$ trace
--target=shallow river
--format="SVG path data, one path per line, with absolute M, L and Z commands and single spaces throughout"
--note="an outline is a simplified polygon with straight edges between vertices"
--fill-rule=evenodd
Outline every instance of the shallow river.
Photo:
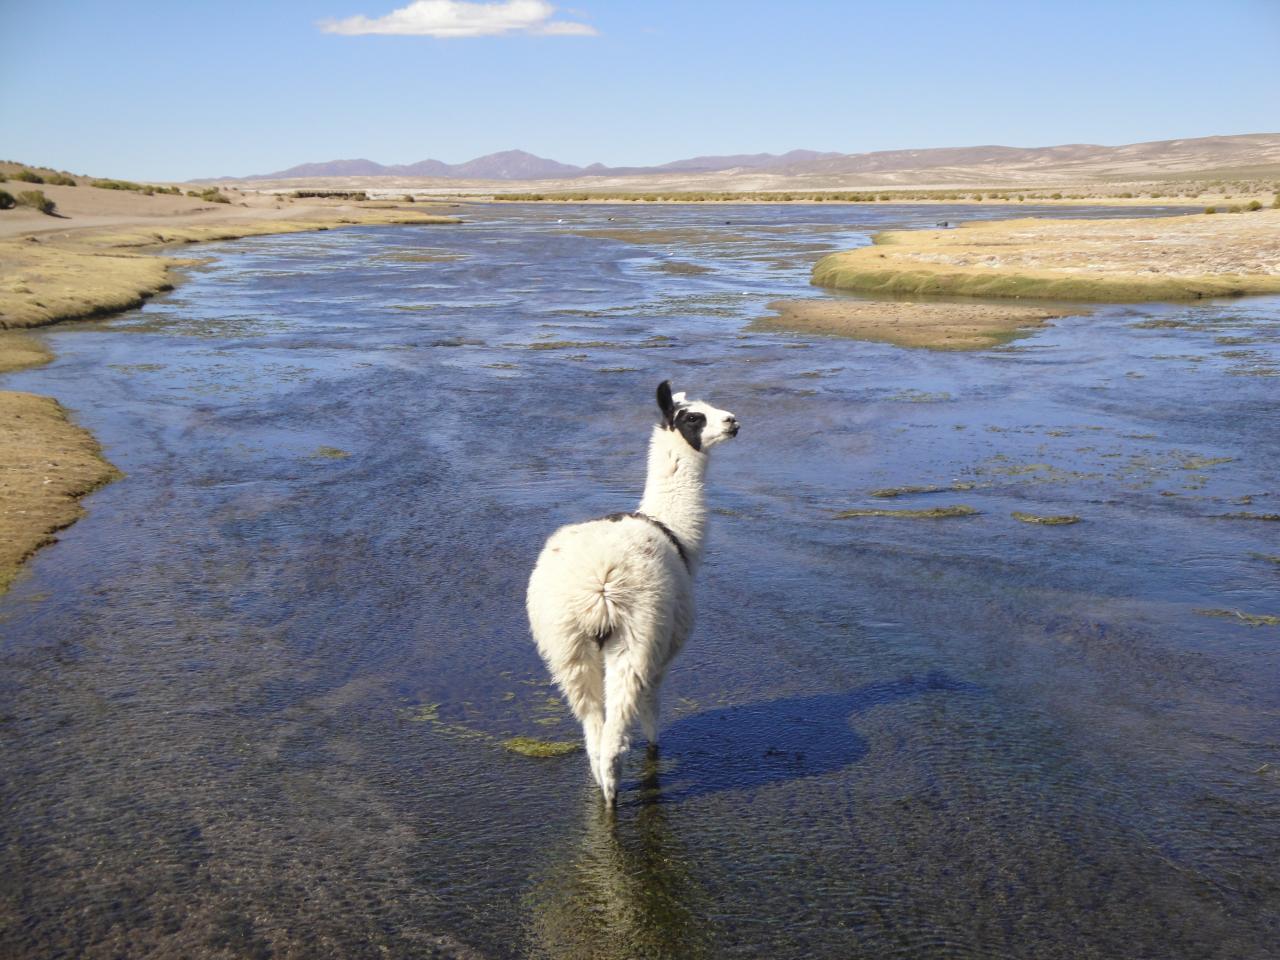
M 1254 619 L 1280 613 L 1280 297 L 1102 308 L 982 353 L 936 353 L 752 328 L 772 298 L 813 295 L 807 271 L 818 254 L 867 242 L 870 230 L 1032 211 L 880 206 L 473 207 L 464 226 L 365 228 L 218 244 L 181 289 L 109 322 L 49 332 L 58 360 L 3 384 L 58 396 L 128 476 L 87 500 L 88 515 L 37 557 L 0 607 L 0 954 L 16 957 L 788 957 L 1265 958 L 1280 939 L 1280 628 Z M 633 508 L 640 493 L 655 384 L 663 378 L 738 415 L 743 433 L 713 453 L 711 545 L 698 585 L 699 626 L 666 682 L 661 761 L 633 747 L 615 824 L 602 812 L 582 755 L 533 760 L 502 749 L 512 735 L 572 741 L 578 734 L 527 640 L 523 587 L 542 540 L 560 523 Z M 836 518 L 844 509 L 961 506 L 978 512 L 946 519 Z M 1014 514 L 1080 517 L 1071 525 L 1023 523 Z M 882 498 L 870 491 L 909 486 L 944 489 Z

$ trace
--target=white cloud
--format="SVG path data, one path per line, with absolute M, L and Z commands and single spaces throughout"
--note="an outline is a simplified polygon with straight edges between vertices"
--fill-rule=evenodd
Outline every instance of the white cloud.
M 415 0 L 406 6 L 376 19 L 360 15 L 340 20 L 323 21 L 318 25 L 325 32 L 347 35 L 381 34 L 388 35 L 418 35 L 445 38 L 484 36 L 516 32 L 560 36 L 593 36 L 598 32 L 587 23 L 551 19 L 556 7 L 543 0 L 506 0 L 502 2 L 479 3 L 460 0 Z

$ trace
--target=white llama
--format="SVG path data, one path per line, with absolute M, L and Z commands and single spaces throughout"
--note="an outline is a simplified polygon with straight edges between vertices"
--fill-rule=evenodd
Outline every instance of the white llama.
M 549 538 L 532 573 L 527 596 L 528 614 L 537 648 L 583 729 L 592 772 L 608 804 L 614 804 L 631 727 L 638 716 L 652 750 L 657 746 L 659 687 L 667 667 L 688 637 L 694 618 L 692 580 L 703 555 L 706 521 L 704 482 L 709 448 L 736 435 L 740 426 L 732 414 L 701 402 L 689 402 L 663 381 L 656 392 L 662 419 L 651 436 L 645 490 L 638 510 L 562 527 Z

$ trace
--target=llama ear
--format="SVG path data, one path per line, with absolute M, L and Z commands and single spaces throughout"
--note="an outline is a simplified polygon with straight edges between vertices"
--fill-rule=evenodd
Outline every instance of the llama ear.
M 675 406 L 669 381 L 665 380 L 658 385 L 656 396 L 659 408 L 662 413 L 664 421 L 668 427 L 672 425 L 675 411 Z

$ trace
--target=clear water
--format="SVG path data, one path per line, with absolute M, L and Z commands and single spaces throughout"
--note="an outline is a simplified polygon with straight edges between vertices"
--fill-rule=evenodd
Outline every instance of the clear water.
M 820 253 L 865 242 L 870 230 L 1031 210 L 891 207 L 476 207 L 463 227 L 354 229 L 220 244 L 180 290 L 110 322 L 49 332 L 58 360 L 4 384 L 59 396 L 128 476 L 89 498 L 88 511 L 0 602 L 0 954 L 17 957 L 1267 957 L 1280 941 L 1280 628 L 1196 611 L 1280 614 L 1280 524 L 1259 518 L 1280 511 L 1280 299 L 1102 308 L 987 352 L 948 355 L 752 328 L 772 298 L 813 295 L 807 269 Z M 698 583 L 699 625 L 665 685 L 664 751 L 656 764 L 634 749 L 615 822 L 601 811 L 582 755 L 536 761 L 503 750 L 503 737 L 576 738 L 526 636 L 523 585 L 542 539 L 560 523 L 631 508 L 639 497 L 653 388 L 662 377 L 739 415 L 742 435 L 714 453 L 710 556 Z M 960 505 L 980 511 L 959 520 L 835 519 L 839 510 Z M 876 500 L 873 488 L 958 484 L 962 489 Z M 1011 512 L 1081 517 L 1069 527 L 1022 524 Z

